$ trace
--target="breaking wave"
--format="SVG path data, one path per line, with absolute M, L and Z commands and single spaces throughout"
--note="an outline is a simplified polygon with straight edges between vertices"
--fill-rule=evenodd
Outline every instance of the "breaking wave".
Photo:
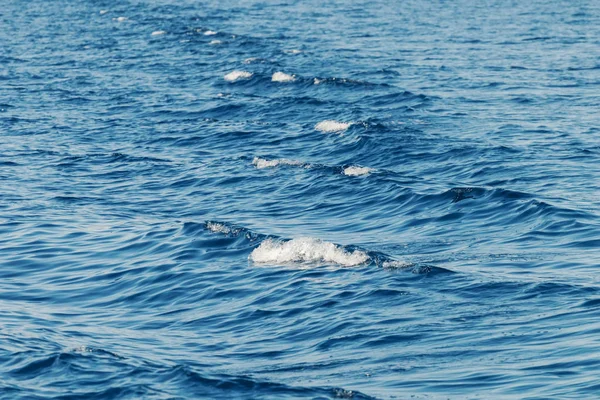
M 349 267 L 367 263 L 371 260 L 365 252 L 359 250 L 349 251 L 340 246 L 314 238 L 305 237 L 286 241 L 269 239 L 265 240 L 250 254 L 249 259 L 256 263 L 263 264 L 316 263 L 320 262 L 331 263 Z

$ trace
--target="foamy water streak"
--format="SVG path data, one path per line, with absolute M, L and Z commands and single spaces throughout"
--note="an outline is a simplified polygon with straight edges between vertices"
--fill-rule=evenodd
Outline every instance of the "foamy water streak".
M 367 167 L 353 166 L 349 166 L 351 167 L 347 167 L 343 170 L 343 174 L 349 176 L 358 176 L 367 175 L 375 171 L 374 169 Z
M 240 71 L 236 70 L 229 73 L 224 76 L 225 81 L 233 82 L 242 79 L 249 79 L 253 74 L 249 72 L 245 71 Z
M 166 31 L 162 30 L 157 30 L 159 31 L 155 31 L 150 34 L 153 36 L 157 36 L 166 34 Z
M 217 33 L 216 31 L 208 30 L 204 32 L 204 35 L 209 36 L 216 35 Z
M 295 76 L 291 75 L 281 72 L 275 72 L 272 76 L 272 81 L 275 82 L 291 82 L 295 80 Z
M 291 165 L 298 166 L 304 164 L 299 161 L 286 159 L 279 159 L 269 160 L 257 157 L 255 157 L 252 162 L 257 169 L 276 167 L 280 165 Z
M 360 250 L 348 251 L 342 247 L 323 240 L 307 237 L 283 241 L 279 241 L 271 239 L 267 239 L 262 242 L 260 246 L 253 250 L 249 257 L 249 259 L 256 263 L 266 264 L 317 263 L 321 262 L 337 264 L 343 266 L 354 266 L 367 263 L 370 259 L 366 253 Z
M 326 133 L 346 131 L 352 124 L 351 122 L 341 122 L 333 120 L 327 120 L 317 123 L 314 129 Z

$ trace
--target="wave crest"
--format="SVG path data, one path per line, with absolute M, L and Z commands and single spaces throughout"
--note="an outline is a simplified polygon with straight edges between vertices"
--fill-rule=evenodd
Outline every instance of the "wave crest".
M 249 72 L 245 71 L 240 71 L 236 70 L 229 73 L 224 76 L 224 79 L 227 81 L 232 82 L 236 81 L 240 79 L 247 79 L 251 78 L 253 74 Z
M 272 76 L 272 81 L 275 82 L 290 82 L 295 81 L 295 77 L 292 75 L 287 74 L 282 72 L 275 72 Z
M 315 125 L 315 130 L 317 130 L 326 133 L 346 131 L 352 124 L 351 122 L 341 122 L 333 120 L 325 120 Z
M 350 166 L 351 167 L 347 167 L 343 170 L 343 174 L 349 176 L 358 176 L 367 175 L 375 171 L 374 169 L 368 167 Z
M 280 165 L 284 165 L 299 166 L 304 164 L 296 160 L 284 159 L 279 159 L 269 160 L 257 157 L 254 157 L 252 163 L 257 169 L 261 169 L 273 167 L 276 167 Z
M 248 258 L 254 262 L 263 264 L 268 263 L 286 264 L 293 263 L 310 263 L 321 262 L 332 263 L 344 266 L 355 266 L 367 263 L 371 260 L 366 253 L 360 250 L 348 251 L 342 247 L 323 240 L 307 237 L 285 241 L 281 241 L 270 239 L 266 239 L 256 248 L 252 252 Z

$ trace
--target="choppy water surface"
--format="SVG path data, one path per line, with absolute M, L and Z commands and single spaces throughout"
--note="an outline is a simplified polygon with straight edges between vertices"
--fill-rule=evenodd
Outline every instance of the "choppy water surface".
M 151 1 L 6 1 L 0 9 L 0 391 L 2 398 L 340 398 L 592 397 L 600 391 L 597 372 L 600 367 L 600 255 L 600 7 L 596 1 L 371 1 L 367 2 Z

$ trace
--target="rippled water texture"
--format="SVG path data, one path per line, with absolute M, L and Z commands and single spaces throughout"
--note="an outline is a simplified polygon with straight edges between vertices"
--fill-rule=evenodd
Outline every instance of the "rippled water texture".
M 600 284 L 598 276 L 600 237 L 600 4 L 596 1 L 290 1 L 27 1 L 3 0 L 0 13 L 0 397 L 8 399 L 267 398 L 594 398 L 600 391 Z

